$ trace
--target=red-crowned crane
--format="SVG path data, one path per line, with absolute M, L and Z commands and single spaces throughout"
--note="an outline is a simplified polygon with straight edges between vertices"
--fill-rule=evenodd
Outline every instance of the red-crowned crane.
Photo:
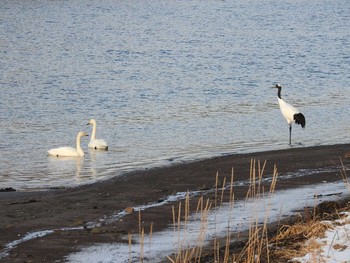
M 303 129 L 305 128 L 306 121 L 304 115 L 300 113 L 298 109 L 287 103 L 281 98 L 281 91 L 282 87 L 278 84 L 272 87 L 278 89 L 278 94 L 277 92 L 278 97 L 278 101 L 280 108 L 282 114 L 287 121 L 289 125 L 289 144 L 291 144 L 291 140 L 292 124 L 294 121 L 296 124 L 300 124 Z

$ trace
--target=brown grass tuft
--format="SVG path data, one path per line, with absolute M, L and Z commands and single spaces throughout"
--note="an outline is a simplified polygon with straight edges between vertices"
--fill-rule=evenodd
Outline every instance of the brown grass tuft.
M 271 240 L 271 242 L 281 243 L 282 241 L 284 242 L 288 241 L 295 242 L 302 240 L 308 239 L 311 237 L 321 238 L 324 237 L 324 232 L 329 229 L 333 229 L 332 223 L 316 221 L 310 221 L 312 222 L 304 223 L 298 223 L 294 225 L 290 226 L 282 226 L 278 235 Z
M 324 221 L 313 220 L 306 223 L 297 223 L 293 225 L 289 226 L 282 226 L 279 231 L 277 235 L 271 239 L 270 243 L 273 247 L 272 252 L 273 256 L 278 257 L 282 259 L 289 259 L 302 256 L 310 252 L 316 251 L 320 249 L 322 245 L 315 240 L 318 238 L 322 238 L 325 236 L 325 232 L 330 229 L 334 229 L 332 223 Z

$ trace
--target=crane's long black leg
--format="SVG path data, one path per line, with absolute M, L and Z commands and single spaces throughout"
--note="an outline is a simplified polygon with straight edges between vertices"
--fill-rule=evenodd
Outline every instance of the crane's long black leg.
M 291 135 L 292 129 L 292 125 L 289 125 L 289 145 L 291 145 Z

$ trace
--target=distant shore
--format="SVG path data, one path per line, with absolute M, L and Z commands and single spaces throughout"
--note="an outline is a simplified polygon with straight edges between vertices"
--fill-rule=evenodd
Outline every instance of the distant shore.
M 18 260 L 36 262 L 52 262 L 59 260 L 79 247 L 97 242 L 117 242 L 125 233 L 138 233 L 138 213 L 130 213 L 121 220 L 104 225 L 94 232 L 83 229 L 87 222 L 94 222 L 101 218 L 135 206 L 159 202 L 167 196 L 180 192 L 210 189 L 215 185 L 216 173 L 221 183 L 225 178 L 230 179 L 233 170 L 234 181 L 249 179 L 251 160 L 258 160 L 262 163 L 266 160 L 265 175 L 272 175 L 275 164 L 279 174 L 293 173 L 305 169 L 318 172 L 307 174 L 301 177 L 287 179 L 277 183 L 276 190 L 292 188 L 307 185 L 341 180 L 340 170 L 342 161 L 345 168 L 350 166 L 350 158 L 343 158 L 350 150 L 350 144 L 293 148 L 282 150 L 243 154 L 238 154 L 179 164 L 166 167 L 131 172 L 122 176 L 93 184 L 74 188 L 37 192 L 18 192 L 14 191 L 0 192 L 0 254 L 4 249 L 6 244 L 19 238 L 32 231 L 56 229 L 63 227 L 81 226 L 83 230 L 66 233 L 59 231 L 41 238 L 37 238 L 20 244 L 10 251 L 8 256 L 0 259 L 0 263 Z M 153 223 L 154 231 L 158 231 L 169 225 L 172 221 L 171 208 L 175 203 L 144 210 L 142 214 L 143 221 Z M 234 190 L 236 199 L 245 198 L 246 189 Z

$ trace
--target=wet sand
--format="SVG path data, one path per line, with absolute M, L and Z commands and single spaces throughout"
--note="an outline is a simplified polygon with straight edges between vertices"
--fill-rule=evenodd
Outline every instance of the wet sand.
M 86 227 L 88 222 L 96 222 L 105 216 L 113 215 L 126 208 L 160 202 L 170 195 L 180 192 L 201 190 L 215 188 L 216 173 L 218 173 L 220 183 L 226 178 L 230 181 L 232 170 L 234 168 L 234 181 L 247 180 L 250 175 L 250 164 L 252 159 L 266 161 L 265 176 L 272 176 L 275 164 L 280 175 L 296 172 L 306 168 L 315 171 L 301 177 L 278 181 L 275 190 L 293 188 L 305 185 L 336 181 L 341 180 L 341 158 L 346 168 L 350 166 L 350 158 L 343 158 L 350 150 L 350 144 L 328 146 L 308 147 L 300 147 L 283 150 L 225 156 L 164 167 L 132 172 L 112 179 L 90 185 L 69 189 L 61 189 L 42 192 L 0 192 L 0 254 L 9 242 L 19 239 L 29 232 L 77 226 L 84 229 L 75 231 L 56 231 L 52 234 L 21 243 L 9 252 L 9 255 L 1 259 L 0 262 L 63 262 L 65 256 L 83 246 L 99 242 L 103 243 L 122 241 L 123 237 L 129 233 L 139 233 L 139 213 L 128 214 L 121 219 L 92 229 Z M 169 226 L 172 222 L 172 206 L 178 206 L 177 202 L 141 211 L 142 223 L 147 229 L 153 223 L 153 231 L 157 231 Z M 234 186 L 235 200 L 246 198 L 247 188 Z M 193 197 L 191 201 L 191 208 L 195 209 L 198 197 Z M 208 193 L 209 198 L 215 198 Z

